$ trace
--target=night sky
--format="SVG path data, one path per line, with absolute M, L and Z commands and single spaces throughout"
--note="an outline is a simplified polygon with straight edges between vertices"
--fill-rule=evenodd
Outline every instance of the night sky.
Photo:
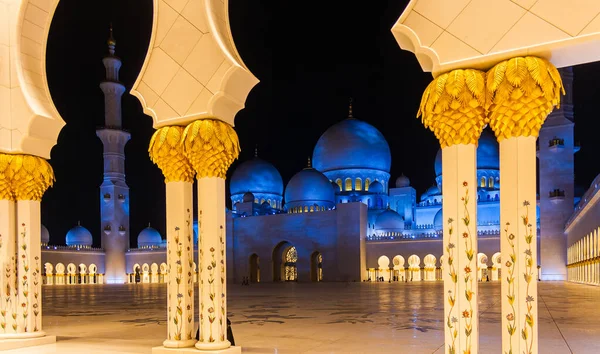
M 419 195 L 434 182 L 433 164 L 438 144 L 432 133 L 425 129 L 415 115 L 423 90 L 433 77 L 428 73 L 423 73 L 413 54 L 400 49 L 390 30 L 408 2 L 395 0 L 365 2 L 353 1 L 264 1 L 230 0 L 230 18 L 234 40 L 241 57 L 260 82 L 249 94 L 245 109 L 238 113 L 235 123 L 242 148 L 240 161 L 251 158 L 257 144 L 260 157 L 273 163 L 279 170 L 285 183 L 305 165 L 320 135 L 329 127 L 347 117 L 349 96 L 354 98 L 354 116 L 373 125 L 381 131 L 389 142 L 392 154 L 391 184 L 402 172 L 408 176 Z M 165 214 L 163 177 L 159 169 L 149 161 L 147 149 L 153 131 L 151 118 L 143 114 L 139 101 L 129 93 L 141 67 L 148 48 L 152 18 L 152 0 L 98 0 L 94 1 L 60 0 L 50 31 L 47 53 L 47 68 L 50 90 L 56 106 L 66 123 L 52 152 L 50 163 L 54 166 L 57 182 L 45 195 L 42 204 L 42 222 L 49 228 L 52 244 L 64 244 L 65 233 L 79 221 L 92 232 L 97 247 L 100 242 L 100 185 L 102 181 L 102 145 L 94 130 L 104 123 L 104 97 L 98 85 L 104 77 L 103 56 L 107 54 L 106 40 L 111 21 L 117 43 L 116 53 L 123 61 L 120 77 L 127 90 L 123 97 L 123 127 L 131 132 L 132 138 L 126 147 L 126 171 L 130 194 L 130 226 L 132 245 L 136 244 L 137 234 L 150 223 L 164 235 Z M 598 162 L 600 147 L 596 136 L 600 126 L 595 103 L 600 100 L 600 63 L 575 67 L 574 99 L 575 103 L 575 138 L 583 147 L 576 155 L 576 183 L 586 188 L 600 170 Z

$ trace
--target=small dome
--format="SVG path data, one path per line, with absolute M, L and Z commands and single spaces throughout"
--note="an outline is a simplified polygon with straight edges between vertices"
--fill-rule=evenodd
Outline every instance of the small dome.
M 396 231 L 404 229 L 404 219 L 395 211 L 388 209 L 377 216 L 375 227 L 377 230 L 388 231 Z
M 230 195 L 243 194 L 247 192 L 273 194 L 281 196 L 283 193 L 283 181 L 281 176 L 277 169 L 271 163 L 256 157 L 239 165 L 234 171 L 230 181 Z
M 376 181 L 373 181 L 369 186 L 369 192 L 374 193 L 383 193 L 383 186 L 380 182 Z
M 477 169 L 486 169 L 499 170 L 499 145 L 493 133 L 490 129 L 484 129 L 478 142 L 477 153 Z M 440 148 L 436 155 L 434 166 L 436 177 L 442 175 L 442 152 Z
M 44 244 L 48 244 L 49 242 L 50 237 L 48 229 L 42 223 L 41 228 L 41 243 Z
M 159 232 L 152 227 L 148 226 L 148 227 L 142 230 L 139 234 L 137 240 L 138 248 L 147 247 L 156 247 L 161 246 L 162 242 L 162 238 Z
M 250 202 L 254 202 L 255 196 L 254 198 L 254 194 L 250 192 L 245 192 L 243 196 L 243 202 L 246 203 Z
M 312 168 L 305 168 L 294 175 L 288 183 L 285 192 L 285 203 L 301 202 L 302 205 L 311 205 L 315 203 L 322 205 L 322 203 L 333 204 L 335 199 L 334 191 L 328 178 L 320 172 Z
M 439 195 L 441 194 L 439 188 L 435 185 L 431 187 L 426 191 L 427 196 L 434 196 Z
M 373 126 L 358 119 L 350 118 L 342 121 L 330 127 L 319 139 L 313 151 L 313 166 L 318 170 L 324 172 L 343 169 L 368 169 L 389 172 L 391 165 L 391 155 L 388 143 L 382 133 Z
M 441 231 L 443 228 L 443 218 L 442 209 L 441 209 L 435 214 L 433 223 L 435 231 Z
M 69 230 L 66 236 L 66 242 L 67 246 L 91 246 L 93 242 L 93 238 L 91 233 L 84 227 L 79 225 Z
M 477 152 L 477 169 L 486 169 L 499 170 L 499 145 L 495 136 L 493 132 L 489 129 L 484 129 L 481 135 L 478 143 Z
M 403 174 L 401 176 L 396 179 L 395 184 L 396 188 L 410 187 L 410 179 Z

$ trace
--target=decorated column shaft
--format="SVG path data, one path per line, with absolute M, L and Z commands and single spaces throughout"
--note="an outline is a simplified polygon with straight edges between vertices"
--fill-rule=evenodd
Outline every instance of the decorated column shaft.
M 47 161 L 37 156 L 0 154 L 0 191 L 1 233 L 7 233 L 2 236 L 0 253 L 3 267 L 0 283 L 2 287 L 0 310 L 0 338 L 15 338 L 13 339 L 40 337 L 46 335 L 42 330 L 42 300 L 41 287 L 42 283 L 41 266 L 41 224 L 40 203 L 45 190 L 54 183 L 53 171 Z
M 216 350 L 229 348 L 231 344 L 227 339 L 226 245 L 225 194 L 225 176 L 230 165 L 238 156 L 240 150 L 237 135 L 232 127 L 228 124 L 216 119 L 203 119 L 195 121 L 186 127 L 184 135 L 185 152 L 197 174 L 198 184 L 198 246 L 199 308 L 200 332 L 199 340 L 196 344 L 196 348 L 203 350 Z
M 184 155 L 182 141 L 184 128 L 177 126 L 167 126 L 156 131 L 151 140 L 149 151 L 152 161 L 157 164 L 165 176 L 166 190 L 167 262 L 169 276 L 167 284 L 168 335 L 162 346 L 169 348 L 191 347 L 195 344 L 193 264 L 193 225 L 192 221 L 193 209 L 193 185 L 194 171 L 188 160 Z
M 484 74 L 476 70 L 455 70 L 438 77 L 429 85 L 424 93 L 419 113 L 423 115 L 423 124 L 434 132 L 440 143 L 442 150 L 443 179 L 442 183 L 444 227 L 443 238 L 444 251 L 442 264 L 444 285 L 445 343 L 445 352 L 450 354 L 461 353 L 477 353 L 479 345 L 478 340 L 478 300 L 477 277 L 477 221 L 476 158 L 477 142 L 485 123 L 485 87 Z
M 531 354 L 538 353 L 537 263 L 536 166 L 536 139 L 544 121 L 555 105 L 559 104 L 562 85 L 560 76 L 555 67 L 546 60 L 534 57 L 518 57 L 499 63 L 487 73 L 487 83 L 488 115 L 491 127 L 495 133 L 500 145 L 500 177 L 502 185 L 500 192 L 501 254 L 503 265 L 501 282 L 502 330 L 502 353 L 520 353 Z

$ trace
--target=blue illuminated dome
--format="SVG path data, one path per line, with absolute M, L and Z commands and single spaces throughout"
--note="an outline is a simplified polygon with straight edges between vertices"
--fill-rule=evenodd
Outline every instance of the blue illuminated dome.
M 43 225 L 41 225 L 41 243 L 43 244 L 47 244 L 49 243 L 49 239 L 50 237 L 48 229 Z
M 443 228 L 443 218 L 442 209 L 441 209 L 435 214 L 433 223 L 435 231 L 441 231 Z
M 148 226 L 148 227 L 142 230 L 139 234 L 137 240 L 138 248 L 151 247 L 160 247 L 162 244 L 162 238 L 159 232 L 152 227 Z
M 387 142 L 383 135 L 374 127 L 367 123 L 354 118 L 348 118 L 332 126 L 321 136 L 316 145 L 313 152 L 313 165 L 315 169 L 324 172 L 345 169 L 368 169 L 389 172 L 391 164 L 391 156 L 389 147 Z
M 66 242 L 67 246 L 91 246 L 93 242 L 93 238 L 91 233 L 84 227 L 79 225 L 69 230 L 66 236 Z
M 245 162 L 237 167 L 232 176 L 230 182 L 230 191 L 231 195 L 240 194 L 242 195 L 248 191 L 254 194 L 261 193 L 268 193 L 282 196 L 283 192 L 283 183 L 281 175 L 275 167 L 270 163 L 257 157 Z
M 477 169 L 484 169 L 499 170 L 499 145 L 492 131 L 488 128 L 483 130 L 478 143 L 477 152 Z M 434 166 L 436 176 L 440 176 L 442 173 L 442 153 L 440 148 L 437 153 Z
M 234 205 L 239 202 L 243 202 L 244 193 L 251 192 L 261 203 L 268 200 L 274 207 L 279 208 L 283 194 L 283 181 L 281 176 L 277 169 L 270 163 L 255 156 L 254 158 L 239 165 L 234 172 L 230 181 L 230 191 L 232 203 Z
M 309 167 L 302 170 L 294 175 L 288 183 L 285 190 L 285 202 L 288 209 L 305 206 L 309 207 L 316 205 L 320 207 L 322 206 L 328 209 L 334 206 L 335 195 L 331 183 L 325 175 L 313 168 Z
M 375 226 L 376 230 L 383 232 L 396 232 L 400 231 L 404 229 L 404 221 L 403 217 L 393 210 L 388 209 L 377 216 Z
M 383 193 L 383 186 L 380 182 L 376 181 L 374 181 L 374 182 L 370 184 L 369 191 L 369 192 L 374 193 Z

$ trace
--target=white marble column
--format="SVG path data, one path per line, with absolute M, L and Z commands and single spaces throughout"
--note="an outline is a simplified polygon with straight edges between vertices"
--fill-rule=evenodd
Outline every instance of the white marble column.
M 537 263 L 536 210 L 536 136 L 506 138 L 500 142 L 500 178 L 503 184 L 500 190 L 501 250 L 503 264 L 501 296 L 502 310 L 502 351 L 508 353 L 538 353 L 538 328 L 536 267 Z
M 167 248 L 167 264 L 170 275 L 167 282 L 168 332 L 168 338 L 162 343 L 165 348 L 180 348 L 193 346 L 196 342 L 195 338 L 194 305 L 194 289 L 192 271 L 194 261 L 193 254 L 193 223 L 192 219 L 193 207 L 193 186 L 191 182 L 166 182 Z
M 478 311 L 477 256 L 478 252 L 476 214 L 477 191 L 476 186 L 476 144 L 458 144 L 442 148 L 443 184 L 443 204 L 444 226 L 443 238 L 445 270 L 443 274 L 445 303 L 444 307 L 445 313 L 445 333 L 446 353 L 478 353 L 479 336 Z
M 218 177 L 198 178 L 198 240 L 199 298 L 200 338 L 195 347 L 202 350 L 216 350 L 229 348 L 232 344 L 226 339 L 227 329 L 226 254 L 225 249 L 226 242 L 225 217 L 225 179 Z
M 16 204 L 13 200 L 2 199 L 0 202 L 0 264 L 1 268 L 0 281 L 0 338 L 5 338 L 16 333 L 18 329 L 17 312 L 18 301 L 15 295 L 18 291 L 16 279 Z
M 180 126 L 166 126 L 157 130 L 152 137 L 149 145 L 149 152 L 151 160 L 158 165 L 165 177 L 166 191 L 167 262 L 168 271 L 167 284 L 167 338 L 163 343 L 164 348 L 180 348 L 193 347 L 195 341 L 193 267 L 194 262 L 193 253 L 193 185 L 194 171 L 183 150 L 183 134 L 184 128 Z

